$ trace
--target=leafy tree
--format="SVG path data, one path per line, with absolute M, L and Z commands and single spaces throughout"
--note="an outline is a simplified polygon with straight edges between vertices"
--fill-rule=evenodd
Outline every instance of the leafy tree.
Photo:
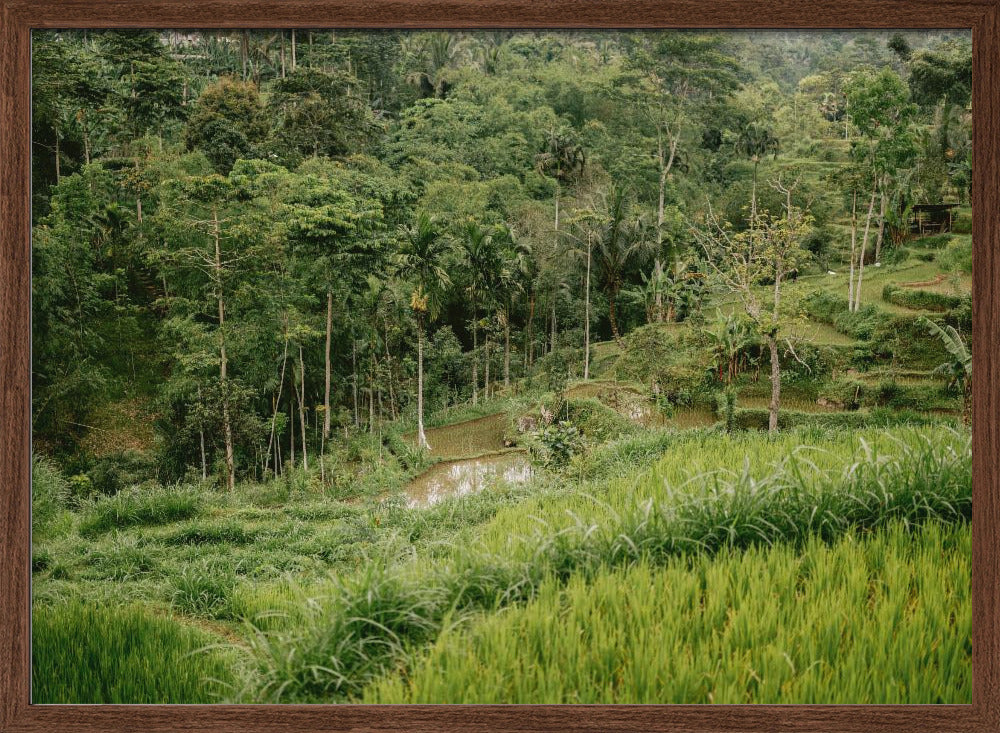
M 224 78 L 203 91 L 187 124 L 185 139 L 188 149 L 198 149 L 205 153 L 219 174 L 227 175 L 238 159 L 253 157 L 268 134 L 269 130 L 262 108 L 258 91 L 255 84 Z

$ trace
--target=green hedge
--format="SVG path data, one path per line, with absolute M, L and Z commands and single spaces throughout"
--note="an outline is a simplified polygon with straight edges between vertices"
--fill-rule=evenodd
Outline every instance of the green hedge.
M 813 413 L 788 410 L 779 410 L 778 419 L 778 427 L 783 430 L 801 426 L 806 427 L 847 428 L 884 427 L 904 424 L 913 425 L 927 425 L 942 422 L 942 418 L 932 416 L 922 413 L 879 408 L 868 412 L 845 412 Z M 737 408 L 734 415 L 734 425 L 737 429 L 752 430 L 767 430 L 769 423 L 769 410 L 761 408 Z
M 954 309 L 962 305 L 964 299 L 958 296 L 948 295 L 931 291 L 919 289 L 902 288 L 888 283 L 882 290 L 882 299 L 887 302 L 908 308 L 919 310 L 926 310 L 944 312 Z

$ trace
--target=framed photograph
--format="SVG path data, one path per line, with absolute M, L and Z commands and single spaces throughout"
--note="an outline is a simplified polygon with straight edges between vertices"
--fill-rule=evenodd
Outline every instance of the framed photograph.
M 0 731 L 251 730 L 990 731 L 1000 729 L 998 389 L 996 358 L 1000 88 L 998 0 L 787 2 L 572 0 L 259 1 L 0 0 Z

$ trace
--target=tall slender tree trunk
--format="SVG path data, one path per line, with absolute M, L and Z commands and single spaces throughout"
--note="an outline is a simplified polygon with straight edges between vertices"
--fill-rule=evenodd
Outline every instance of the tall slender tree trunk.
M 658 193 L 656 254 L 655 263 L 655 272 L 658 274 L 662 272 L 661 254 L 663 238 L 662 230 L 665 218 L 665 194 L 666 184 L 676 156 L 678 142 L 677 138 L 672 138 L 669 145 L 669 157 L 665 154 L 662 131 L 658 135 L 658 159 L 660 166 Z M 664 311 L 662 299 L 662 292 L 657 288 L 655 296 L 655 318 L 657 322 L 664 322 Z
M 248 79 L 248 61 L 249 47 L 248 30 L 242 30 L 240 37 L 241 38 L 240 45 L 241 62 L 242 70 L 242 80 L 245 81 Z
M 550 349 L 550 353 L 555 351 L 557 344 L 557 327 L 556 304 L 556 298 L 553 296 L 551 304 L 551 328 Z
M 591 236 L 588 232 L 588 238 L 585 285 L 585 325 L 584 323 L 585 337 L 584 372 L 584 380 L 589 380 L 590 350 L 590 291 L 592 248 L 592 243 Z
M 615 340 L 619 345 L 623 345 L 617 321 L 616 312 L 616 305 L 617 293 L 616 289 L 611 289 L 608 295 L 609 307 L 609 318 L 613 336 Z
M 533 289 L 528 298 L 528 316 L 526 325 L 525 338 L 526 342 L 525 347 L 525 353 L 528 367 L 534 364 L 534 352 L 533 323 L 535 313 L 536 301 L 534 290 Z
M 383 321 L 385 330 L 384 341 L 387 368 L 388 382 L 388 391 L 391 416 L 394 421 L 397 417 L 397 412 L 394 385 L 394 371 L 393 362 L 389 346 L 389 329 L 387 316 L 383 315 Z
M 295 72 L 297 64 L 296 30 L 292 28 L 291 33 L 291 71 Z
M 758 175 L 759 159 L 758 161 L 755 155 L 752 184 L 751 207 L 750 223 L 751 227 L 755 226 L 757 217 L 757 197 Z
M 873 190 L 867 215 L 866 224 L 859 257 L 859 263 L 855 293 L 855 302 L 854 311 L 856 312 L 860 309 L 864 268 L 867 246 L 869 238 L 877 193 Z
M 423 362 L 424 340 L 424 331 L 422 319 L 418 323 L 418 435 L 417 433 L 418 446 L 424 449 L 430 450 L 430 446 L 427 440 L 424 427 L 423 411 Z
M 272 417 L 270 435 L 266 458 L 269 460 L 271 454 L 272 446 L 275 447 L 275 476 L 278 475 L 278 443 L 276 435 L 276 420 L 279 409 L 285 379 L 286 369 L 288 358 L 288 348 L 289 340 L 287 330 L 287 316 L 283 316 L 283 321 L 284 343 L 282 364 L 277 394 L 275 400 L 275 404 Z
M 330 401 L 331 395 L 331 374 L 332 370 L 331 357 L 332 326 L 333 314 L 333 297 L 332 290 L 328 288 L 327 295 L 327 306 L 324 380 L 325 380 L 324 403 L 324 414 L 323 431 L 322 435 L 324 440 L 329 438 L 331 422 L 331 405 Z
M 857 217 L 857 204 L 858 194 L 856 189 L 852 195 L 851 230 L 851 244 L 850 257 L 849 280 L 849 311 L 854 311 L 855 295 L 855 268 L 856 258 L 858 222 Z
M 228 361 L 225 334 L 225 306 L 222 282 L 221 238 L 219 217 L 217 209 L 213 207 L 212 212 L 212 229 L 215 251 L 214 265 L 217 293 L 219 332 L 220 366 L 220 385 L 222 393 L 223 425 L 225 451 L 226 481 L 227 489 L 231 491 L 235 490 L 235 465 L 233 439 L 229 405 L 228 374 Z
M 200 455 L 201 459 L 202 475 L 202 481 L 207 481 L 207 464 L 205 442 L 205 437 L 203 421 L 199 420 Z M 198 392 L 199 408 L 203 410 L 204 408 L 202 401 L 202 391 L 200 383 L 198 386 Z
M 506 391 L 510 386 L 510 336 L 511 332 L 510 325 L 510 305 L 509 301 L 504 313 L 504 336 L 505 340 L 504 349 L 504 387 Z
M 359 408 L 358 383 L 357 360 L 357 347 L 352 328 L 352 384 L 353 400 L 354 426 L 358 427 L 360 423 Z
M 881 249 L 884 241 L 888 203 L 888 195 L 887 191 L 888 181 L 883 177 L 880 200 L 879 227 L 875 247 L 875 261 L 880 263 L 881 257 Z
M 780 403 L 781 381 L 779 353 L 776 333 L 772 330 L 768 335 L 767 340 L 770 353 L 770 369 L 771 395 L 769 407 L 769 432 L 773 433 L 777 431 L 778 427 L 778 419 Z
M 303 347 L 300 342 L 299 347 L 300 375 L 300 392 L 298 397 L 299 407 L 301 446 L 304 470 L 308 470 L 308 466 L 306 418 L 306 380 Z
M 484 397 L 488 400 L 490 396 L 490 342 L 488 330 L 485 336 L 484 355 Z
M 287 76 L 286 69 L 286 42 L 285 31 L 282 29 L 280 33 L 281 37 L 280 56 L 280 60 L 281 76 L 283 80 Z
M 58 130 L 55 137 L 55 170 L 57 185 L 61 180 L 61 139 Z
M 290 398 L 289 401 L 289 425 L 290 447 L 290 462 L 293 470 L 296 462 L 295 451 L 295 431 L 294 400 Z M 293 383 L 293 395 L 297 395 L 297 390 L 295 389 Z
M 472 322 L 473 342 L 472 365 L 472 387 L 473 391 L 472 395 L 473 405 L 478 404 L 478 364 L 479 360 L 478 345 L 478 337 L 477 310 L 474 294 L 472 300 L 472 307 L 473 315 Z

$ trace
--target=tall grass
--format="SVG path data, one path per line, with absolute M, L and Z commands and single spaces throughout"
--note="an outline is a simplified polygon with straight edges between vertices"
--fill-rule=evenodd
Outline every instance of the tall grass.
M 219 701 L 212 691 L 218 686 L 212 681 L 233 685 L 233 660 L 219 650 L 203 651 L 208 636 L 166 618 L 153 616 L 139 607 L 103 608 L 77 601 L 53 605 L 36 605 L 33 611 L 32 701 L 37 704 L 64 703 L 88 704 L 203 703 Z
M 97 499 L 84 510 L 79 529 L 81 535 L 91 537 L 118 528 L 164 524 L 189 518 L 197 514 L 201 504 L 201 498 L 194 489 L 183 487 L 152 489 L 135 487 L 111 497 Z
M 498 540 L 495 526 L 478 551 L 456 547 L 449 558 L 435 564 L 418 562 L 368 571 L 350 581 L 335 580 L 302 595 L 311 613 L 292 624 L 257 629 L 253 646 L 256 682 L 243 693 L 249 700 L 299 702 L 353 699 L 370 679 L 404 666 L 409 654 L 467 615 L 529 600 L 550 583 L 579 582 L 634 565 L 669 565 L 681 557 L 709 556 L 784 544 L 788 551 L 838 539 L 848 533 L 883 528 L 890 524 L 910 529 L 931 521 L 965 523 L 971 509 L 971 471 L 968 435 L 944 429 L 873 435 L 872 443 L 859 437 L 853 457 L 844 449 L 775 453 L 776 465 L 765 465 L 775 447 L 762 437 L 737 444 L 756 447 L 758 462 L 732 471 L 676 472 L 676 458 L 662 463 L 637 487 L 628 483 L 615 511 L 610 503 L 569 496 L 567 505 L 583 510 L 561 523 L 543 523 L 535 533 L 525 533 L 525 514 L 516 507 L 503 510 L 511 517 L 520 515 L 519 538 Z M 724 435 L 687 442 L 704 454 L 707 447 L 732 447 Z M 701 458 L 718 466 L 718 455 Z
M 468 630 L 446 631 L 406 674 L 393 674 L 366 689 L 362 700 L 373 703 L 967 703 L 971 701 L 971 664 L 969 580 L 970 534 L 968 527 L 930 524 L 914 537 L 900 521 L 871 535 L 845 534 L 832 547 L 813 537 L 799 551 L 788 545 L 673 559 L 661 567 L 644 561 L 627 568 L 605 569 L 590 580 L 575 575 L 565 586 L 551 578 L 540 586 L 537 598 L 524 608 L 489 617 Z

